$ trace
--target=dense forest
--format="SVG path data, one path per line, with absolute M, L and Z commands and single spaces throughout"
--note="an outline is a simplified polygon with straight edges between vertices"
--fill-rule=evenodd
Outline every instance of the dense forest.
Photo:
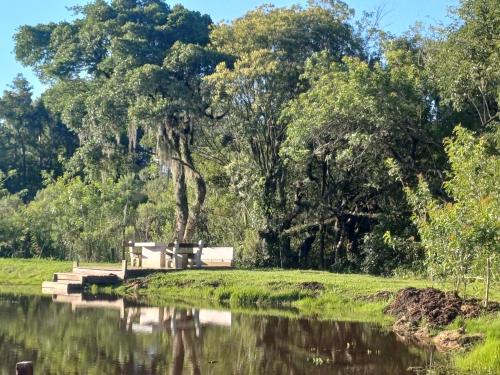
M 413 272 L 454 278 L 458 286 L 474 275 L 489 280 L 500 259 L 500 163 L 499 159 L 500 43 L 500 4 L 498 0 L 464 0 L 451 12 L 449 25 L 425 29 L 416 27 L 397 37 L 380 29 L 380 13 L 357 15 L 343 1 L 312 0 L 307 7 L 260 7 L 231 22 L 214 24 L 209 16 L 158 0 L 96 0 L 75 8 L 71 21 L 21 26 L 14 36 L 16 59 L 35 72 L 48 89 L 35 99 L 28 81 L 19 75 L 0 99 L 0 257 L 44 257 L 112 261 L 120 259 L 123 240 L 186 241 L 202 239 L 209 244 L 235 246 L 238 266 L 328 269 L 339 272 L 364 272 L 382 274 Z

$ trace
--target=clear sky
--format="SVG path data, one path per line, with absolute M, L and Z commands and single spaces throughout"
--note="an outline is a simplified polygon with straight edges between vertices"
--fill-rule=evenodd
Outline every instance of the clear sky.
M 55 22 L 67 19 L 72 15 L 65 7 L 84 4 L 89 0 L 1 0 L 3 9 L 0 13 L 0 92 L 7 88 L 16 74 L 21 73 L 33 84 L 35 94 L 39 95 L 43 87 L 29 69 L 22 67 L 15 59 L 13 52 L 14 45 L 12 37 L 18 27 L 25 24 L 33 25 L 39 23 Z M 448 7 L 457 5 L 458 0 L 344 0 L 359 14 L 366 10 L 370 11 L 380 6 L 384 7 L 385 15 L 382 21 L 383 28 L 395 34 L 400 34 L 418 21 L 428 24 L 437 24 L 445 21 Z M 294 4 L 306 4 L 307 0 L 186 0 L 166 0 L 170 4 L 181 3 L 188 8 L 209 14 L 216 23 L 222 20 L 228 21 L 243 15 L 248 11 L 262 4 L 271 3 L 277 6 L 286 6 Z

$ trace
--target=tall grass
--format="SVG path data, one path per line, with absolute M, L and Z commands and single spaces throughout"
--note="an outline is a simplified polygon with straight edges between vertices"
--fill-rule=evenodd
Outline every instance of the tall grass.
M 471 351 L 460 354 L 454 357 L 454 363 L 457 368 L 472 374 L 492 374 L 490 375 L 500 374 L 500 313 L 495 316 L 492 315 L 464 321 L 464 326 L 467 333 L 482 333 L 485 337 L 483 342 L 475 346 Z

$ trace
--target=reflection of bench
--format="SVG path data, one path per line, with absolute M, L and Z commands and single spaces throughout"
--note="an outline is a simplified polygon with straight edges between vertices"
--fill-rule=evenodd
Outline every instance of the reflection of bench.
M 182 269 L 190 267 L 212 267 L 216 266 L 223 267 L 231 267 L 233 262 L 233 248 L 229 247 L 204 247 L 202 241 L 197 244 L 176 242 L 172 243 L 136 242 L 128 242 L 129 251 L 132 267 L 139 267 L 151 269 L 164 268 Z

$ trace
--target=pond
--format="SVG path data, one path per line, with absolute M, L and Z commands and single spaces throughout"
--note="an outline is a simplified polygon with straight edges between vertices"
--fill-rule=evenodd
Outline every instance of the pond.
M 293 312 L 283 311 L 282 316 L 274 316 L 263 313 L 245 313 L 223 310 L 167 306 L 161 307 L 142 305 L 121 299 L 105 299 L 79 295 L 44 297 L 34 297 L 0 295 L 0 375 L 12 374 L 17 361 L 33 360 L 36 374 L 206 374 L 220 375 L 239 374 L 276 374 L 397 375 L 414 373 L 412 369 L 429 365 L 433 359 L 433 353 L 402 342 L 393 334 L 373 324 L 332 321 L 322 321 L 293 316 Z

